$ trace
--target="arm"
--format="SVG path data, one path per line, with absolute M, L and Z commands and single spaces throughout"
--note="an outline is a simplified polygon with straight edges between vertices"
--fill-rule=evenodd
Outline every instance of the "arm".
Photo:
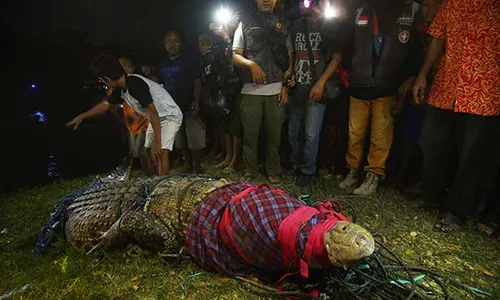
M 419 73 L 415 81 L 413 88 L 413 97 L 415 103 L 419 103 L 423 100 L 427 84 L 426 79 L 427 74 L 432 66 L 440 59 L 443 54 L 445 46 L 445 40 L 434 37 L 433 38 L 430 44 L 424 64 Z
M 234 34 L 233 43 L 233 61 L 234 65 L 240 68 L 244 69 L 248 69 L 251 73 L 253 80 L 254 84 L 265 84 L 265 74 L 258 64 L 253 61 L 246 59 L 243 55 L 243 51 L 245 47 L 245 44 L 243 30 L 243 26 L 241 21 Z
M 110 109 L 111 106 L 108 100 L 112 98 L 111 97 L 113 93 L 113 89 L 108 89 L 105 96 L 102 98 L 101 102 L 96 105 L 90 109 L 83 113 L 82 113 L 66 124 L 66 126 L 73 126 L 74 130 L 78 129 L 82 121 L 88 118 L 96 116 L 102 114 L 106 112 Z
M 326 83 L 334 74 L 341 61 L 342 57 L 342 52 L 334 52 L 332 59 L 327 67 L 320 77 L 311 90 L 309 98 L 310 98 L 310 101 L 318 101 L 318 102 L 322 100 Z

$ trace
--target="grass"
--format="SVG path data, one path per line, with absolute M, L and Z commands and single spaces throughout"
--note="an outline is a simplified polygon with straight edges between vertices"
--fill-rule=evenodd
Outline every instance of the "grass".
M 185 260 L 178 263 L 166 261 L 153 254 L 132 245 L 122 251 L 107 253 L 100 257 L 90 257 L 66 245 L 62 238 L 43 255 L 31 254 L 40 227 L 46 223 L 50 212 L 62 196 L 87 184 L 92 180 L 91 176 L 72 180 L 62 181 L 42 187 L 21 190 L 15 193 L 0 196 L 0 297 L 29 283 L 30 288 L 26 291 L 15 294 L 13 299 L 262 299 L 243 286 L 236 280 L 202 270 L 191 261 Z M 382 200 L 385 214 L 380 215 L 376 202 L 360 199 L 353 201 L 360 218 L 359 223 L 370 228 L 383 219 L 382 232 L 387 244 L 409 264 L 424 266 L 435 270 L 465 284 L 493 293 L 493 299 L 500 299 L 500 241 L 476 234 L 471 223 L 462 233 L 444 234 L 433 231 L 433 226 L 438 214 L 411 209 L 408 202 L 396 192 L 387 188 L 381 190 L 376 197 Z M 287 178 L 278 186 L 294 195 L 308 194 L 315 199 L 327 199 L 340 194 L 333 179 L 322 176 L 312 187 L 300 190 L 295 187 L 291 178 Z M 464 291 L 452 289 L 454 299 L 483 299 L 479 296 Z M 217 174 L 212 165 L 206 165 L 207 172 Z M 239 180 L 236 174 L 231 176 L 234 181 Z M 263 176 L 255 181 L 264 181 Z

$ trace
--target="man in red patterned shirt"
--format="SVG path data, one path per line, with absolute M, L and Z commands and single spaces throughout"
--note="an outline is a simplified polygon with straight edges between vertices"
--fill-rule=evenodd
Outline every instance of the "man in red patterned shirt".
M 429 34 L 433 37 L 425 63 L 416 80 L 413 91 L 415 101 L 420 101 L 425 98 L 426 74 L 438 58 L 443 57 L 428 100 L 429 107 L 424 121 L 421 144 L 424 154 L 423 179 L 427 202 L 442 204 L 444 214 L 436 226 L 444 231 L 456 231 L 475 208 L 481 192 L 491 179 L 495 164 L 494 157 L 499 148 L 500 132 L 500 99 L 499 95 L 500 79 L 499 63 L 500 51 L 500 7 L 497 0 L 447 0 L 429 28 Z

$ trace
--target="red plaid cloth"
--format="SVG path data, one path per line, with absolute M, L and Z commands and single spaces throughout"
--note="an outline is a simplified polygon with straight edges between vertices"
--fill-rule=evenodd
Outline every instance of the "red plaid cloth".
M 239 183 L 225 186 L 209 194 L 195 210 L 187 230 L 185 245 L 188 251 L 201 267 L 233 275 L 244 275 L 253 269 L 281 271 L 286 272 L 283 261 L 281 248 L 278 239 L 278 232 L 281 222 L 298 208 L 305 206 L 302 202 L 283 192 L 266 186 L 261 186 L 242 197 L 239 201 L 233 202 L 228 206 L 228 202 L 234 197 L 253 185 L 246 183 Z M 303 226 L 297 235 L 297 253 L 302 256 L 309 233 L 316 224 L 326 218 L 318 213 Z M 223 239 L 231 240 L 227 232 L 221 232 L 218 228 L 227 205 L 229 208 L 231 222 L 229 228 L 232 236 L 237 247 L 242 250 L 247 263 L 241 256 L 235 247 L 227 247 Z

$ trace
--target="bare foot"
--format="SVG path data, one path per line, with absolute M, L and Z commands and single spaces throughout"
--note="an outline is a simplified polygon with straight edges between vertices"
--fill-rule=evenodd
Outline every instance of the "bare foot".
M 226 159 L 220 163 L 219 164 L 215 166 L 215 168 L 220 169 L 222 169 L 229 166 L 230 164 L 230 160 L 228 159 Z

